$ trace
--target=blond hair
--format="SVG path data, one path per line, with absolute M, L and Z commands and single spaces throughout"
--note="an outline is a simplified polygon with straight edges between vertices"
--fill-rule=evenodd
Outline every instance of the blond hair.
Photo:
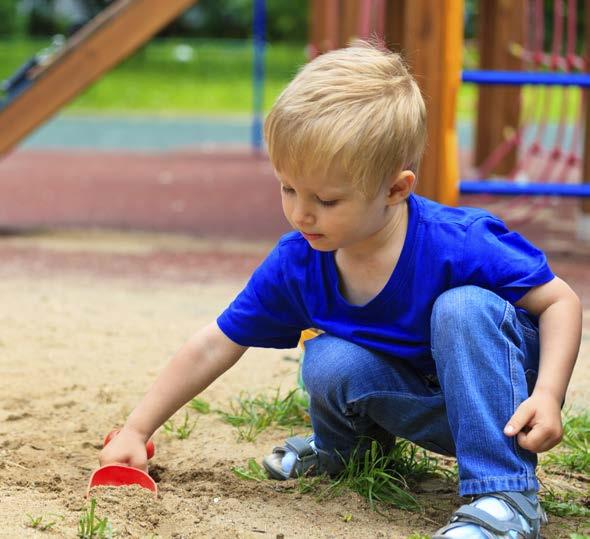
M 426 136 L 426 114 L 424 102 L 419 89 L 400 55 L 362 41 L 356 41 L 348 47 L 323 54 L 304 66 L 277 99 L 265 122 L 265 136 L 271 161 L 278 173 L 284 172 L 294 176 L 308 177 L 337 171 L 346 175 L 368 196 L 376 194 L 383 181 L 405 169 L 417 170 L 423 152 Z

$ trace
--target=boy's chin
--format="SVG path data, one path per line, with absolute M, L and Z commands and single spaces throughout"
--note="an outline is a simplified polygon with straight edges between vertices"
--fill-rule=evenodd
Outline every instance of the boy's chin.
M 308 242 L 309 246 L 313 249 L 322 252 L 328 252 L 335 251 L 337 248 L 332 245 L 327 244 L 327 243 L 323 244 L 319 242 Z

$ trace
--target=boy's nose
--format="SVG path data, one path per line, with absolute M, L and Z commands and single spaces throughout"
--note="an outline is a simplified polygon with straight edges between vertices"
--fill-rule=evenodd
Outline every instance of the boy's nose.
M 315 219 L 313 214 L 310 210 L 308 206 L 304 204 L 296 204 L 293 210 L 292 218 L 294 223 L 299 226 L 301 225 L 313 223 Z

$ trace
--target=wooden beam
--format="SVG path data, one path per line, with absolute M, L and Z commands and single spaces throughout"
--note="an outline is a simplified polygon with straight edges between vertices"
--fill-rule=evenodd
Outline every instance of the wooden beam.
M 522 0 L 479 0 L 479 20 L 478 36 L 480 56 L 480 68 L 488 70 L 522 70 L 522 61 L 511 52 L 511 44 L 523 42 L 524 4 Z M 512 86 L 492 86 L 480 85 L 478 89 L 477 120 L 475 147 L 475 164 L 481 165 L 497 147 L 501 145 L 509 134 L 519 128 L 521 87 Z M 514 168 L 517 156 L 516 144 L 491 173 L 503 175 L 509 174 Z
M 459 175 L 458 164 L 458 146 L 455 127 L 457 97 L 461 76 L 463 41 L 463 0 L 442 0 L 435 2 L 428 0 L 402 0 L 394 3 L 401 8 L 396 12 L 388 8 L 386 26 L 386 43 L 393 44 L 401 43 L 400 47 L 420 87 L 426 102 L 428 118 L 428 136 L 426 150 L 418 175 L 417 192 L 441 203 L 452 205 L 457 204 Z M 392 35 L 392 31 L 398 31 L 402 36 Z M 392 21 L 391 17 L 397 17 L 398 21 Z
M 193 4 L 197 0 L 117 0 L 70 38 L 63 51 L 48 65 L 37 70 L 32 84 L 0 110 L 0 156 L 7 152 L 32 131 L 104 74 L 130 55 L 157 32 Z

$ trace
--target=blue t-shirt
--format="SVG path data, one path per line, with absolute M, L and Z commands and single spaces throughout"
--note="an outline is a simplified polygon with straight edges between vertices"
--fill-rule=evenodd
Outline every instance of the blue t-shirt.
M 244 289 L 220 316 L 217 321 L 220 328 L 232 341 L 244 346 L 283 348 L 296 347 L 302 329 L 313 327 L 373 350 L 411 362 L 415 368 L 428 372 L 434 371 L 430 342 L 430 318 L 434 302 L 446 290 L 465 285 L 474 285 L 490 290 L 510 302 L 515 303 L 533 287 L 546 283 L 554 277 L 543 253 L 517 233 L 509 231 L 501 220 L 480 209 L 447 207 L 416 195 L 411 195 L 408 200 L 409 217 L 405 241 L 398 261 L 387 283 L 378 295 L 364 306 L 349 304 L 339 291 L 339 280 L 334 253 L 314 250 L 298 231 L 285 235 L 256 270 Z

